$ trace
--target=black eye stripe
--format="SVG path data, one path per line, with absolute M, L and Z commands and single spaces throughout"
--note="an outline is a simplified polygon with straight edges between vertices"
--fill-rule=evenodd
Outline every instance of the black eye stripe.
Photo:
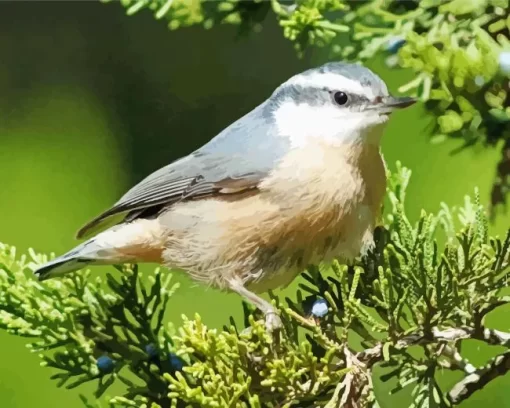
M 318 107 L 332 104 L 340 109 L 361 110 L 365 106 L 370 104 L 370 100 L 365 96 L 346 90 L 338 89 L 322 86 L 318 86 L 298 84 L 286 84 L 277 89 L 270 98 L 270 102 L 278 104 L 285 100 L 290 100 L 296 103 L 300 103 L 307 104 Z M 338 92 L 342 92 L 346 94 L 348 99 L 347 103 L 341 105 L 336 102 L 334 96 Z
M 366 96 L 348 92 L 349 91 L 332 90 L 328 90 L 329 94 L 330 94 L 333 101 L 336 105 L 346 107 L 354 107 L 366 105 L 371 102 Z M 347 101 L 343 103 L 338 102 L 343 102 L 343 98 L 340 100 L 336 100 L 340 97 L 340 93 L 347 95 Z

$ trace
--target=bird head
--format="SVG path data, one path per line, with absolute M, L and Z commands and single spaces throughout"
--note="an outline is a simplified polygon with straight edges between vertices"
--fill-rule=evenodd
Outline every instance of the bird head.
M 351 143 L 379 143 L 382 130 L 391 113 L 414 104 L 416 99 L 408 97 L 396 97 L 389 94 L 387 87 L 383 80 L 367 68 L 360 65 L 338 62 L 332 62 L 296 75 L 289 79 L 276 89 L 270 98 L 269 103 L 273 120 L 280 135 L 288 137 L 293 145 L 298 145 L 322 141 L 332 144 Z

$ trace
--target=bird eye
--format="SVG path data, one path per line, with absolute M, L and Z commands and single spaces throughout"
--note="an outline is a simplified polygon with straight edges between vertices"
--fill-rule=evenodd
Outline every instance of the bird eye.
M 348 101 L 348 97 L 346 93 L 339 91 L 337 92 L 335 92 L 333 96 L 334 100 L 337 104 L 341 106 L 346 104 Z

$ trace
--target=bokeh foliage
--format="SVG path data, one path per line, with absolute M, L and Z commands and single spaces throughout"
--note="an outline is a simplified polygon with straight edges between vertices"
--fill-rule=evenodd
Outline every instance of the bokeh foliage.
M 8 225 L 2 222 L 2 232 L 9 237 L 4 239 L 12 242 L 15 233 L 16 239 L 22 246 L 29 245 L 33 245 L 37 241 L 39 246 L 45 246 L 45 249 L 52 249 L 59 247 L 61 251 L 73 243 L 70 241 L 76 225 L 81 223 L 86 217 L 90 216 L 102 206 L 107 205 L 110 200 L 114 200 L 116 195 L 122 193 L 122 188 L 128 188 L 129 184 L 124 183 L 134 182 L 139 177 L 144 176 L 149 169 L 146 164 L 154 160 L 154 151 L 159 149 L 153 149 L 151 158 L 150 160 L 145 157 L 143 159 L 138 155 L 137 163 L 143 163 L 147 166 L 140 173 L 140 169 L 135 175 L 130 174 L 134 179 L 130 181 L 123 181 L 122 185 L 117 185 L 119 176 L 116 178 L 112 176 L 113 181 L 111 183 L 108 179 L 105 183 L 104 175 L 116 174 L 113 170 L 122 169 L 123 177 L 128 177 L 126 168 L 125 163 L 112 162 L 112 157 L 115 157 L 115 146 L 111 146 L 110 150 L 106 150 L 106 146 L 102 145 L 98 146 L 94 145 L 88 147 L 88 151 L 95 153 L 86 154 L 82 156 L 87 157 L 82 159 L 81 163 L 94 163 L 93 167 L 97 173 L 102 173 L 102 176 L 94 178 L 91 168 L 85 172 L 81 171 L 67 171 L 67 159 L 72 156 L 74 161 L 78 152 L 83 153 L 85 146 L 80 142 L 85 139 L 90 141 L 92 135 L 99 135 L 96 139 L 101 141 L 107 143 L 107 134 L 100 128 L 94 127 L 94 124 L 101 121 L 104 117 L 104 112 L 101 112 L 99 108 L 94 109 L 90 116 L 84 117 L 73 115 L 73 108 L 82 115 L 88 111 L 83 106 L 83 100 L 89 98 L 84 98 L 82 94 L 76 95 L 76 89 L 69 90 L 68 86 L 64 87 L 69 95 L 69 98 L 63 101 L 61 96 L 55 98 L 55 87 L 52 85 L 46 88 L 47 93 L 43 94 L 40 99 L 34 105 L 38 107 L 37 113 L 51 124 L 52 120 L 58 122 L 59 126 L 48 129 L 44 127 L 45 121 L 42 125 L 39 121 L 34 122 L 34 112 L 20 109 L 22 118 L 20 119 L 24 125 L 21 131 L 15 128 L 5 127 L 5 122 L 2 123 L 3 137 L 12 134 L 11 141 L 16 141 L 18 150 L 12 148 L 12 142 L 8 155 L 3 156 L 3 159 L 11 159 L 12 163 L 16 163 L 18 165 L 9 167 L 9 161 L 2 160 L 4 174 L 25 175 L 24 170 L 33 172 L 22 179 L 14 177 L 13 181 L 10 177 L 4 178 L 4 185 L 12 187 L 3 193 L 7 196 L 17 197 L 15 207 L 12 200 L 4 200 L 4 205 L 3 218 L 4 222 L 8 220 Z M 38 38 L 45 38 L 46 33 L 51 32 L 50 25 L 44 30 L 45 25 L 40 26 L 41 32 L 27 30 L 30 27 L 24 18 L 26 13 L 26 18 L 30 21 L 30 14 L 34 14 L 38 17 L 32 19 L 35 21 L 51 21 L 53 25 L 53 20 L 48 18 L 43 11 L 50 9 L 50 4 L 44 4 L 45 8 L 35 9 L 35 12 L 29 13 L 23 9 L 23 17 L 18 14 L 16 18 L 12 18 L 10 13 L 3 11 L 5 21 L 10 18 L 14 21 L 21 27 L 15 36 L 16 41 L 11 40 L 11 37 L 6 36 L 6 41 L 12 44 L 14 48 L 19 48 L 21 53 L 26 56 L 27 60 L 39 69 L 39 63 L 34 65 L 33 61 L 45 61 L 43 54 L 56 47 L 58 50 L 53 57 L 54 63 L 58 68 L 56 77 L 60 77 L 68 71 L 73 74 L 73 67 L 66 65 L 67 61 L 74 61 L 73 55 L 77 54 L 85 56 L 86 59 L 94 58 L 94 64 L 101 66 L 100 70 L 108 79 L 116 73 L 107 70 L 109 61 L 103 60 L 97 56 L 97 51 L 102 49 L 97 45 L 100 43 L 104 46 L 105 44 L 110 53 L 110 49 L 115 49 L 115 55 L 118 60 L 116 68 L 126 61 L 130 61 L 129 64 L 137 70 L 142 70 L 137 64 L 137 61 L 133 59 L 129 60 L 120 45 L 125 42 L 125 30 L 115 30 L 115 36 L 112 32 L 112 27 L 120 28 L 121 24 L 115 18 L 115 13 L 111 10 L 116 10 L 116 5 L 111 5 L 110 11 L 107 10 L 104 14 L 109 17 L 113 22 L 106 23 L 107 30 L 99 30 L 100 35 L 94 36 L 100 27 L 95 26 L 88 31 L 86 27 L 90 26 L 89 21 L 93 21 L 96 23 L 100 20 L 101 14 L 99 10 L 96 15 L 92 14 L 92 17 L 89 17 L 89 13 L 84 13 L 83 10 L 76 13 L 84 15 L 81 21 L 85 20 L 86 24 L 83 24 L 77 31 L 85 33 L 94 45 L 91 50 L 82 45 L 82 49 L 78 47 L 78 52 L 74 49 L 76 43 L 83 44 L 79 41 L 81 37 L 77 38 L 69 33 L 62 35 L 60 30 L 56 32 L 60 33 L 54 37 L 60 39 L 64 38 L 71 39 L 67 42 L 73 46 L 66 49 L 69 55 L 63 54 L 61 61 L 56 57 L 62 55 L 62 43 L 59 41 L 55 41 L 57 46 L 46 47 L 42 46 L 38 53 L 34 50 L 28 47 L 28 49 L 21 46 L 23 44 L 31 44 L 32 40 L 29 36 L 32 35 Z M 427 156 L 430 155 L 431 164 L 427 167 L 423 161 L 418 161 L 414 162 L 407 157 L 411 152 L 413 144 L 409 144 L 409 140 L 414 140 L 419 139 L 420 129 L 414 127 L 413 122 L 413 131 L 406 137 L 407 143 L 398 141 L 404 139 L 403 131 L 390 135 L 389 139 L 393 144 L 387 144 L 384 146 L 386 153 L 392 149 L 394 150 L 393 157 L 404 157 L 406 154 L 406 160 L 409 164 L 419 168 L 421 175 L 419 175 L 421 181 L 418 184 L 420 194 L 413 193 L 408 202 L 408 208 L 411 212 L 415 212 L 416 207 L 424 205 L 428 208 L 432 208 L 438 195 L 443 199 L 450 201 L 456 195 L 450 192 L 459 189 L 458 185 L 466 184 L 466 178 L 470 177 L 474 177 L 483 172 L 483 166 L 481 169 L 479 160 L 471 166 L 469 161 L 473 156 L 465 153 L 459 157 L 464 157 L 465 161 L 453 160 L 447 163 L 452 163 L 450 172 L 449 164 L 445 166 L 446 158 L 443 157 L 442 163 L 433 162 L 438 156 L 433 153 L 439 151 L 432 148 L 427 148 Z M 174 51 L 178 48 L 176 44 L 180 39 L 184 45 L 180 50 L 178 54 L 182 56 L 183 50 L 187 44 L 186 38 L 190 38 L 191 36 L 183 38 L 183 33 L 177 33 L 171 37 L 178 40 L 168 41 L 166 45 L 171 42 L 172 47 L 166 47 L 161 44 L 160 39 L 155 41 L 154 38 L 160 38 L 155 35 L 156 31 L 149 30 L 147 24 L 141 29 L 137 26 L 137 22 L 149 20 L 141 18 L 125 19 L 133 27 L 132 32 L 138 32 L 128 37 L 129 50 L 137 49 L 138 53 L 134 52 L 135 55 L 143 55 L 143 58 L 138 59 L 148 62 L 143 66 L 145 70 L 149 71 L 154 82 L 157 82 L 157 86 L 163 88 L 163 92 L 168 93 L 168 83 L 163 80 L 169 77 L 174 83 L 176 77 L 180 78 L 178 82 L 185 84 L 192 82 L 197 78 L 183 80 L 184 76 L 172 76 L 170 72 L 170 66 L 175 65 L 175 62 L 168 63 L 168 60 L 174 58 Z M 27 401 L 21 399 L 20 396 L 26 394 L 25 390 L 30 389 L 30 395 L 34 395 L 33 399 L 39 402 L 44 399 L 45 394 L 50 395 L 47 384 L 42 380 L 41 376 L 37 377 L 35 370 L 31 371 L 31 366 L 29 362 L 33 361 L 26 359 L 22 356 L 23 350 L 17 352 L 18 349 L 12 347 L 15 343 L 8 341 L 7 346 L 4 342 L 4 366 L 7 370 L 3 370 L 4 374 L 0 385 L 1 391 L 2 402 L 8 406 L 13 406 L 19 401 Z M 177 310 L 181 310 L 185 309 L 194 310 L 201 307 L 205 314 L 209 310 L 214 310 L 213 314 L 209 312 L 207 320 L 209 327 L 214 325 L 216 321 L 222 319 L 217 309 L 230 310 L 231 303 L 227 301 L 232 300 L 232 296 L 225 296 L 220 294 L 213 296 L 207 296 L 207 292 L 202 292 L 200 288 L 192 293 L 186 291 L 184 287 L 172 300 L 173 303 L 170 303 L 169 313 L 175 314 Z M 73 128 L 71 123 L 78 123 L 83 134 L 77 135 L 76 139 L 80 141 L 75 143 L 75 151 L 69 150 L 59 149 L 48 150 L 47 147 L 49 143 L 48 140 L 53 141 L 48 135 L 58 135 L 63 134 L 68 135 L 68 131 Z M 125 115 L 122 119 L 123 122 L 127 121 L 127 118 L 135 116 L 149 118 L 154 122 L 163 123 L 166 117 L 153 118 L 148 111 L 150 109 L 154 109 L 154 102 L 152 98 L 147 98 L 147 94 L 140 93 L 140 89 L 133 89 L 124 82 L 124 89 L 128 89 L 130 99 L 135 93 L 137 97 L 133 99 L 144 100 L 144 105 L 148 109 L 142 112 L 140 105 L 134 105 L 131 115 Z M 79 10 L 79 4 L 72 4 L 73 9 L 66 9 L 63 4 L 56 7 L 51 8 L 51 12 L 46 11 L 46 15 L 50 15 L 60 24 L 54 24 L 56 26 L 61 26 L 65 22 L 76 27 L 81 20 L 73 17 L 77 6 Z M 497 406 L 506 406 L 508 399 L 505 395 L 505 386 L 501 387 L 501 382 L 495 382 L 500 386 L 496 388 L 493 387 L 486 390 L 471 401 L 470 406 L 476 406 L 477 400 L 480 405 L 480 398 L 485 398 L 483 402 L 490 400 L 495 401 Z M 39 91 L 33 84 L 48 82 L 48 78 L 41 75 L 41 79 L 36 73 L 28 76 L 33 82 L 27 81 L 27 78 L 18 81 L 23 84 L 30 83 L 30 87 L 33 93 Z M 481 360 L 474 355 L 478 356 L 486 350 L 482 348 L 482 352 L 480 352 L 479 343 L 472 345 L 472 343 L 468 343 L 467 347 L 463 347 L 463 350 L 467 348 L 471 347 L 473 357 L 479 361 Z M 72 187 L 75 186 L 77 191 L 81 191 L 85 186 L 88 195 L 78 202 L 72 197 L 75 192 Z M 49 170 L 45 173 L 40 171 L 44 164 L 50 163 L 54 164 L 63 163 L 65 167 L 62 167 L 62 170 L 54 170 L 54 167 L 46 165 Z M 2 92 L 4 97 L 5 106 L 11 106 L 14 102 L 12 92 Z M 57 394 L 53 393 L 54 399 L 60 402 L 66 397 L 68 402 L 74 393 L 64 393 Z M 500 326 L 507 329 L 506 323 L 505 312 L 508 308 L 501 308 L 499 315 L 500 317 L 499 322 Z M 41 198 L 46 198 L 46 205 L 45 212 L 41 211 L 40 213 L 33 214 L 33 209 L 41 207 Z M 23 391 L 18 392 L 16 400 L 9 398 L 9 387 L 16 388 Z M 441 169 L 436 172 L 436 176 L 429 176 L 430 180 L 423 180 L 423 174 L 437 168 Z M 59 186 L 60 190 L 55 189 L 54 194 L 60 191 L 60 195 L 56 198 L 48 193 L 50 185 Z M 47 156 L 44 160 L 39 154 L 31 154 L 27 153 L 27 148 L 35 151 L 45 151 Z M 84 84 L 83 88 L 87 90 L 86 96 L 89 95 L 89 92 L 97 81 L 97 77 L 95 81 Z M 143 139 L 143 143 L 147 144 L 152 144 L 155 140 L 150 140 L 151 143 L 147 142 L 148 135 L 139 130 L 137 131 L 141 134 L 140 139 Z M 12 57 L 10 63 L 14 66 L 13 71 L 18 72 L 22 64 L 17 60 L 12 61 Z M 439 184 L 448 184 L 449 191 L 443 191 L 433 188 Z M 96 167 L 96 162 L 103 163 L 108 169 L 108 171 L 103 171 L 103 167 L 98 171 Z M 165 146 L 170 145 L 175 149 L 175 142 L 164 139 Z M 397 41 L 391 41 L 390 44 L 399 47 L 402 43 L 398 38 Z M 447 182 L 438 182 L 443 174 L 448 175 Z M 21 103 L 25 108 L 27 100 L 26 95 L 23 94 Z M 194 41 L 195 49 L 200 50 L 201 41 Z M 215 40 L 224 45 L 221 36 L 215 36 Z M 41 144 L 39 147 L 29 141 L 40 140 Z M 161 52 L 171 57 L 164 62 Z M 404 147 L 397 151 L 396 147 L 397 143 L 402 143 Z M 100 151 L 109 158 L 97 158 Z M 206 88 L 202 81 L 202 94 L 204 89 L 211 93 L 210 88 Z M 38 135 L 39 139 L 27 132 L 25 128 Z M 25 221 L 21 219 L 24 212 L 30 221 Z M 75 178 L 81 174 L 81 175 L 87 178 L 80 181 Z M 4 53 L 6 65 L 9 57 L 9 52 Z M 401 126 L 404 128 L 411 128 L 409 120 L 406 124 Z M 141 43 L 143 43 L 143 49 L 148 51 L 144 53 L 140 53 Z M 391 54 L 390 57 L 393 56 L 391 48 L 386 52 L 380 54 Z M 62 103 L 63 107 L 54 106 L 55 101 Z M 72 95 L 75 99 L 75 103 L 68 103 Z M 58 151 L 67 157 L 64 159 L 57 155 Z M 417 140 L 418 149 L 425 147 Z M 58 217 L 51 217 L 54 211 L 59 213 Z M 99 84 L 104 88 L 108 89 L 106 85 L 111 82 Z M 110 38 L 117 38 L 117 42 L 109 42 Z M 148 118 L 143 129 L 149 128 L 146 123 L 151 121 Z M 415 181 L 412 186 L 412 190 L 417 190 Z M 16 83 L 8 75 L 9 83 Z M 36 163 L 40 166 L 36 171 L 33 170 Z M 24 340 L 20 339 L 16 339 L 16 344 L 19 344 Z M 18 42 L 19 38 L 27 37 L 24 41 Z M 168 132 L 163 131 L 161 133 L 165 138 Z M 466 166 L 466 172 L 460 171 L 463 166 Z M 224 64 L 228 62 L 220 59 L 221 56 L 217 58 Z M 192 65 L 192 61 L 186 61 L 186 65 Z M 252 65 L 260 69 L 254 60 Z M 92 127 L 84 130 L 84 124 Z M 232 32 L 224 29 L 219 31 L 230 33 Z M 91 66 L 83 69 L 93 71 Z M 94 188 L 87 186 L 90 181 Z M 223 82 L 223 86 L 233 81 Z M 141 78 L 137 76 L 136 80 L 141 82 Z M 153 33 L 153 36 L 147 35 L 147 32 Z M 342 38 L 346 38 L 347 34 L 342 34 Z M 208 59 L 213 60 L 209 52 Z M 248 99 L 243 96 L 239 99 L 244 100 Z M 156 58 L 151 59 L 151 55 L 156 55 Z M 135 82 L 135 78 L 130 78 L 130 81 Z M 222 126 L 227 123 L 224 119 L 224 123 L 220 122 Z M 78 61 L 78 64 L 85 65 L 83 62 Z M 148 68 L 152 62 L 153 69 Z M 144 85 L 139 85 L 140 88 L 147 85 L 145 82 Z M 50 402 L 48 406 L 53 405 L 55 402 Z M 42 134 L 46 134 L 46 138 L 42 138 Z M 115 187 L 119 191 L 111 191 Z M 106 364 L 102 367 L 106 368 L 110 365 Z M 143 31 L 144 35 L 140 35 L 140 30 Z M 114 133 L 120 133 L 117 128 Z M 125 139 L 122 143 L 126 144 L 128 143 Z M 195 298 L 200 296 L 200 302 Z M 489 320 L 494 324 L 494 318 Z M 152 348 L 149 348 L 150 354 L 152 354 Z M 5 24 L 3 28 L 7 28 L 8 24 Z M 6 335 L 2 338 L 7 341 Z M 408 118 L 413 118 L 411 113 Z M 98 192 L 97 188 L 101 188 L 101 191 Z M 65 199 L 68 194 L 70 199 Z M 101 34 L 105 37 L 101 40 Z M 390 58 L 390 64 L 394 58 Z M 39 107 L 45 107 L 44 111 Z M 99 358 L 104 354 L 98 354 Z M 252 98 L 253 100 L 253 91 L 251 91 Z M 256 97 L 263 97 L 263 95 L 259 95 Z M 169 110 L 167 106 L 165 113 Z M 214 74 L 207 77 L 214 77 Z M 218 100 L 216 95 L 215 103 Z M 4 399 L 7 393 L 7 400 Z M 51 37 L 47 40 L 51 42 Z M 187 107 L 190 111 L 192 107 Z M 25 185 L 25 189 L 20 187 Z M 188 31 L 185 35 L 189 36 Z M 203 56 L 202 51 L 199 55 Z M 58 10 L 67 10 L 63 12 Z M 397 406 L 393 404 L 388 406 Z M 215 47 L 209 46 L 210 49 Z M 484 188 L 485 184 L 480 187 Z M 211 302 L 207 301 L 212 298 Z M 115 389 L 113 386 L 110 390 Z M 408 406 L 406 405 L 397 405 L 400 406 Z M 256 25 L 253 29 L 257 29 Z M 29 59 L 31 55 L 33 59 Z M 158 69 L 154 69 L 155 65 Z M 197 72 L 196 68 L 193 72 Z M 164 71 L 162 75 L 160 71 Z M 9 115 L 13 112 L 9 111 Z M 53 168 L 53 172 L 49 171 Z M 441 171 L 441 175 L 437 174 Z M 207 306 L 203 305 L 207 302 Z M 210 306 L 214 304 L 214 308 Z M 71 34 L 75 33 L 72 30 Z M 247 47 L 252 52 L 251 48 Z M 100 50 L 98 55 L 101 55 Z M 111 90 L 106 91 L 111 93 Z M 107 103 L 110 104 L 110 99 Z M 66 123 L 66 118 L 69 123 Z M 94 162 L 91 161 L 94 157 Z M 181 68 L 181 75 L 183 70 Z M 222 111 L 227 110 L 223 108 Z M 57 207 L 56 211 L 53 209 Z M 254 55 L 260 55 L 260 53 Z M 438 190 L 440 194 L 437 194 Z M 91 204 L 95 202 L 97 204 Z M 82 208 L 88 208 L 85 210 Z M 84 388 L 80 387 L 80 390 Z M 67 11 L 68 15 L 65 14 Z M 201 37 L 203 42 L 203 37 Z M 49 105 L 49 103 L 54 105 Z M 477 168 L 477 170 L 472 169 Z M 466 176 L 468 174 L 471 176 Z M 116 392 L 116 390 L 111 392 Z M 177 0 L 174 3 L 176 4 Z
M 508 0 L 422 0 L 303 0 L 289 1 L 267 0 L 120 0 L 130 16 L 144 9 L 152 10 L 156 19 L 166 22 L 171 30 L 197 25 L 208 29 L 217 24 L 238 24 L 243 35 L 261 29 L 263 21 L 270 12 L 278 19 L 283 35 L 293 43 L 299 55 L 317 48 L 327 49 L 328 58 L 363 62 L 383 56 L 388 65 L 396 69 L 406 68 L 412 70 L 414 78 L 400 87 L 400 91 L 418 96 L 425 102 L 428 110 L 436 119 L 431 134 L 433 142 L 440 142 L 449 137 L 463 140 L 463 148 L 477 144 L 501 146 L 501 159 L 497 165 L 491 196 L 492 206 L 506 205 L 506 198 L 510 189 L 510 18 Z
M 277 336 L 266 333 L 263 317 L 246 305 L 244 323 L 232 321 L 221 330 L 208 328 L 198 315 L 192 319 L 184 317 L 180 328 L 163 324 L 165 312 L 177 287 L 170 274 L 157 270 L 144 278 L 136 266 L 118 267 L 119 271 L 92 279 L 88 271 L 81 271 L 64 278 L 41 283 L 35 280 L 30 272 L 48 257 L 31 252 L 26 256 L 17 256 L 14 247 L 0 246 L 0 327 L 15 335 L 33 338 L 29 348 L 41 355 L 43 364 L 57 370 L 53 377 L 61 387 L 73 388 L 92 381 L 97 382 L 96 397 L 100 397 L 114 383 L 124 384 L 125 392 L 106 401 L 109 406 L 132 407 L 338 407 L 359 407 L 378 406 L 372 383 L 372 370 L 377 366 L 391 368 L 383 380 L 397 379 L 395 392 L 412 387 L 414 406 L 419 407 L 456 405 L 495 378 L 510 370 L 508 352 L 504 351 L 484 367 L 477 368 L 458 353 L 464 339 L 477 339 L 491 345 L 510 346 L 510 334 L 488 328 L 485 319 L 488 313 L 510 301 L 500 290 L 506 288 L 510 264 L 510 230 L 504 239 L 489 237 L 487 217 L 476 192 L 458 209 L 443 205 L 437 213 L 423 213 L 414 226 L 405 215 L 404 204 L 411 171 L 398 165 L 395 173 L 389 176 L 388 193 L 391 205 L 384 225 L 375 230 L 376 248 L 352 265 L 312 266 L 304 273 L 296 296 L 284 299 L 271 296 L 281 312 L 284 328 Z M 455 387 L 446 388 L 439 383 L 438 375 L 448 369 L 464 373 Z M 100 402 L 91 403 L 83 400 L 89 407 L 100 406 Z M 328 306 L 327 310 L 315 306 L 319 303 Z

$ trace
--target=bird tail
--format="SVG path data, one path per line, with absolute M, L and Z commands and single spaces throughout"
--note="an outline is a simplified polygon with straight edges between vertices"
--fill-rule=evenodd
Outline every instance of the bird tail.
M 157 219 L 141 219 L 128 223 L 120 224 L 111 228 L 84 242 L 65 254 L 53 260 L 42 266 L 34 272 L 40 280 L 44 280 L 69 273 L 80 269 L 88 265 L 94 265 L 117 264 L 129 262 L 162 262 L 163 240 L 163 230 Z
M 121 260 L 114 257 L 111 251 L 106 250 L 97 244 L 95 239 L 93 238 L 79 245 L 63 255 L 56 258 L 37 269 L 33 272 L 38 278 L 41 281 L 63 275 L 83 268 L 88 265 L 95 264 L 111 264 Z

